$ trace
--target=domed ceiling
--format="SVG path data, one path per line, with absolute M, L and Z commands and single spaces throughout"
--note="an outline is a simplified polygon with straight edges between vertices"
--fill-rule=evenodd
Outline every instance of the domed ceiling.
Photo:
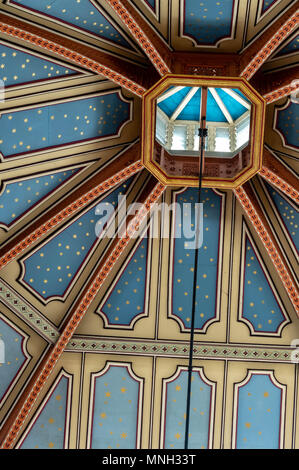
M 149 124 L 143 111 L 144 98 L 163 78 L 180 76 L 185 81 L 156 103 L 169 121 L 199 127 L 203 80 L 207 80 L 207 122 L 228 130 L 251 112 L 248 99 L 237 86 L 212 85 L 213 80 L 239 80 L 258 97 L 266 112 L 259 120 L 260 134 L 250 131 L 249 144 L 257 150 L 257 169 L 235 186 L 221 185 L 222 134 L 217 134 L 220 155 L 206 167 L 206 182 L 201 192 L 203 207 L 202 241 L 197 269 L 189 448 L 299 448 L 298 412 L 299 310 L 298 285 L 298 121 L 299 117 L 298 78 L 298 1 L 283 0 L 17 0 L 0 0 L 0 113 L 0 269 L 0 444 L 2 448 L 53 449 L 183 449 L 184 444 L 195 252 L 185 234 L 177 236 L 188 207 L 193 225 L 198 188 L 160 181 L 142 162 L 142 129 Z M 177 135 L 182 147 L 195 152 L 194 134 Z M 198 174 L 198 160 L 185 165 L 183 175 Z M 237 165 L 247 161 L 246 150 L 240 153 Z M 194 89 L 187 82 L 199 79 Z

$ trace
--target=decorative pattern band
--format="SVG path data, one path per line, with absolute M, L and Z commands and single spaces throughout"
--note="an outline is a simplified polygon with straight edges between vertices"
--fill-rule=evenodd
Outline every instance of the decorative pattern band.
M 269 233 L 263 224 L 250 199 L 242 186 L 233 191 L 235 194 L 246 213 L 252 223 L 269 255 L 270 256 L 287 292 L 292 303 L 299 317 L 299 299 L 297 289 L 288 271 L 284 262 L 281 258 L 278 252 L 274 242 Z
M 137 161 L 114 175 L 82 196 L 62 210 L 44 224 L 39 227 L 27 237 L 20 242 L 0 259 L 0 270 L 22 252 L 52 229 L 62 223 L 62 222 L 99 196 L 120 183 L 132 175 L 140 171 L 143 167 L 141 161 Z
M 157 50 L 142 30 L 136 23 L 136 22 L 125 7 L 122 4 L 119 0 L 108 0 L 108 2 L 115 11 L 126 25 L 145 53 L 149 58 L 159 73 L 162 76 L 168 73 L 171 73 L 171 71 Z
M 138 84 L 112 69 L 69 49 L 58 44 L 15 27 L 10 26 L 0 21 L 0 31 L 6 34 L 23 40 L 31 43 L 35 45 L 51 51 L 72 61 L 79 65 L 104 76 L 114 82 L 141 97 L 146 90 Z

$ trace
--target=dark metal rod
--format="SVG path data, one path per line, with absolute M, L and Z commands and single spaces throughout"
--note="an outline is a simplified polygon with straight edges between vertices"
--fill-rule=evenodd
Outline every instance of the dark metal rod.
M 200 169 L 199 174 L 198 197 L 198 202 L 197 213 L 195 213 L 196 228 L 195 245 L 195 258 L 194 267 L 193 288 L 192 309 L 191 320 L 190 343 L 189 357 L 188 374 L 187 396 L 186 405 L 186 414 L 185 437 L 185 444 L 184 448 L 188 450 L 189 438 L 190 410 L 191 404 L 191 391 L 192 373 L 193 353 L 194 335 L 195 321 L 196 299 L 196 293 L 197 277 L 199 246 L 198 248 L 199 236 L 199 229 L 201 194 L 202 184 L 203 163 L 203 159 L 204 145 L 206 134 L 206 129 L 204 129 L 204 126 L 206 118 L 202 116 L 201 123 L 201 129 L 199 129 L 200 145 Z

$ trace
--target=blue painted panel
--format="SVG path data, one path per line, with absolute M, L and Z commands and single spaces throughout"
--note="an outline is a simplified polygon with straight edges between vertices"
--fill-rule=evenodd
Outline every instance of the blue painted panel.
M 201 89 L 199 89 L 192 98 L 187 105 L 179 115 L 177 118 L 179 120 L 186 120 L 199 121 L 200 114 L 201 100 Z
M 282 110 L 278 110 L 277 115 L 277 120 L 276 127 L 281 133 L 284 137 L 286 144 L 298 148 L 299 146 L 299 134 L 298 130 L 299 110 L 299 104 L 290 102 L 286 108 Z
M 58 188 L 70 177 L 77 173 L 78 169 L 72 169 L 27 179 L 19 179 L 18 181 L 6 184 L 4 190 L 0 196 L 0 223 L 8 226 L 13 223 L 26 212 L 52 192 Z
M 251 104 L 250 100 L 237 88 L 232 88 L 232 92 L 233 91 L 240 96 L 246 101 L 250 104 Z
M 285 318 L 271 288 L 264 272 L 257 258 L 254 248 L 248 238 L 246 236 L 245 247 L 244 287 L 243 298 L 243 307 L 242 316 L 248 320 L 253 326 L 254 331 L 261 332 L 276 332 L 278 329 L 281 323 L 285 321 Z
M 283 197 L 278 191 L 274 189 L 271 185 L 264 181 L 264 183 L 273 202 L 285 226 L 287 231 L 295 246 L 298 252 L 299 250 L 299 233 L 298 229 L 299 223 L 299 211 L 289 204 L 286 198 Z
M 237 119 L 241 116 L 248 110 L 236 100 L 229 95 L 224 91 L 219 88 L 216 89 L 216 90 L 219 96 L 226 107 L 230 114 L 234 121 L 235 120 Z
M 139 244 L 129 263 L 122 274 L 114 287 L 112 292 L 103 306 L 101 310 L 107 317 L 109 324 L 116 325 L 130 325 L 134 317 L 144 312 L 145 305 L 146 285 L 147 249 L 148 251 L 148 238 L 143 238 Z
M 156 9 L 156 0 L 144 0 L 147 5 L 151 7 L 155 12 Z
M 218 122 L 223 122 L 227 123 L 227 120 L 218 105 L 214 98 L 209 90 L 208 89 L 207 102 L 207 121 Z
M 3 397 L 12 382 L 20 369 L 23 365 L 26 358 L 23 352 L 22 348 L 23 336 L 20 334 L 6 322 L 0 318 L 0 339 L 2 339 L 4 343 L 5 361 L 3 364 L 0 364 L 0 402 Z
M 0 151 L 4 157 L 8 157 L 40 149 L 44 149 L 117 134 L 120 127 L 129 118 L 130 110 L 130 104 L 121 100 L 119 93 L 113 92 L 108 94 L 45 106 L 37 108 L 18 111 L 3 114 L 1 118 L 0 143 Z
M 170 117 L 188 93 L 190 91 L 191 87 L 186 87 L 184 88 L 163 101 L 159 104 L 160 109 L 166 113 L 168 117 Z M 170 89 L 174 87 L 169 87 L 169 89 Z
M 58 383 L 50 397 L 21 446 L 22 449 L 63 449 L 64 447 L 65 436 L 68 384 L 69 380 L 63 376 Z
M 102 376 L 95 379 L 93 419 L 92 431 L 91 448 L 96 449 L 105 449 L 109 448 L 114 449 L 132 449 L 136 448 L 136 441 L 140 383 L 130 376 L 126 367 L 122 366 L 110 366 L 109 370 Z
M 278 52 L 276 56 L 278 57 L 283 56 L 288 54 L 297 52 L 299 48 L 299 35 L 295 36 L 293 40 L 292 40 Z
M 276 3 L 277 0 L 263 0 L 262 9 L 262 14 L 267 10 L 275 3 Z
M 102 231 L 100 226 L 102 217 L 106 214 L 98 215 L 94 206 L 91 208 L 51 239 L 24 261 L 25 273 L 23 279 L 24 282 L 33 289 L 44 299 L 48 299 L 54 296 L 63 296 L 93 247 L 99 240 L 96 233 L 96 226 L 99 230 L 99 236 Z M 110 205 L 108 209 L 113 209 L 117 207 L 118 201 L 118 197 L 126 192 L 130 185 L 134 177 L 131 177 L 128 181 L 117 188 L 101 201 L 103 204 Z
M 202 1 L 196 0 L 185 0 L 184 3 L 184 28 L 183 26 L 184 35 L 190 36 L 195 40 L 197 44 L 208 44 L 212 45 L 221 39 L 230 36 L 233 12 L 234 0 L 206 0 Z
M 76 27 L 92 33 L 104 39 L 125 47 L 131 49 L 131 47 L 121 34 L 112 24 L 95 6 L 90 0 L 69 0 L 62 5 L 60 0 L 52 0 L 50 3 L 49 0 L 14 0 L 11 2 L 41 13 Z
M 218 268 L 218 256 L 221 216 L 221 202 L 222 198 L 210 189 L 205 189 L 202 196 L 203 208 L 203 244 L 199 251 L 199 258 L 197 280 L 197 286 L 195 328 L 199 329 L 203 327 L 207 321 L 215 317 L 216 313 L 216 308 Z M 185 328 L 190 328 L 192 305 L 192 294 L 194 269 L 195 249 L 188 249 L 188 240 L 182 230 L 182 237 L 178 237 L 181 232 L 180 223 L 183 223 L 178 216 L 175 220 L 175 231 L 176 235 L 174 249 L 173 276 L 173 304 L 172 313 L 181 319 Z M 187 205 L 191 203 L 191 223 L 194 224 L 195 215 L 194 208 L 194 203 L 198 201 L 198 190 L 195 188 L 188 188 L 184 193 L 177 196 L 177 202 L 180 205 L 184 220 L 188 215 Z
M 40 58 L 30 53 L 26 53 L 15 48 L 0 44 L 0 79 L 3 80 L 5 86 L 18 85 L 43 80 L 56 78 L 79 73 L 69 68 L 61 66 L 54 62 Z
M 184 444 L 186 417 L 186 406 L 187 392 L 188 372 L 183 370 L 174 381 L 167 384 L 166 416 L 165 431 L 165 438 L 164 449 L 172 448 L 179 449 L 184 449 Z M 212 386 L 204 382 L 197 371 L 192 374 L 192 392 L 190 409 L 189 438 L 189 449 L 207 449 L 209 442 L 210 414 L 210 410 L 212 398 Z
M 279 448 L 280 421 L 280 412 L 282 396 L 282 391 L 271 380 L 268 374 L 253 374 L 248 383 L 239 389 L 238 411 L 237 420 L 237 440 L 236 447 L 239 449 L 275 449 Z

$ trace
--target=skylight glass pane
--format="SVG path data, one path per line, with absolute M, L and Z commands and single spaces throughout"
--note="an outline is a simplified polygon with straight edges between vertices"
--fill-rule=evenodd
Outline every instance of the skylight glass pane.
M 229 128 L 217 128 L 216 131 L 215 147 L 215 151 L 220 152 L 228 152 L 231 150 L 230 149 Z
M 185 150 L 186 148 L 186 140 L 187 130 L 186 126 L 181 126 L 179 125 L 174 127 L 173 134 L 171 150 Z

